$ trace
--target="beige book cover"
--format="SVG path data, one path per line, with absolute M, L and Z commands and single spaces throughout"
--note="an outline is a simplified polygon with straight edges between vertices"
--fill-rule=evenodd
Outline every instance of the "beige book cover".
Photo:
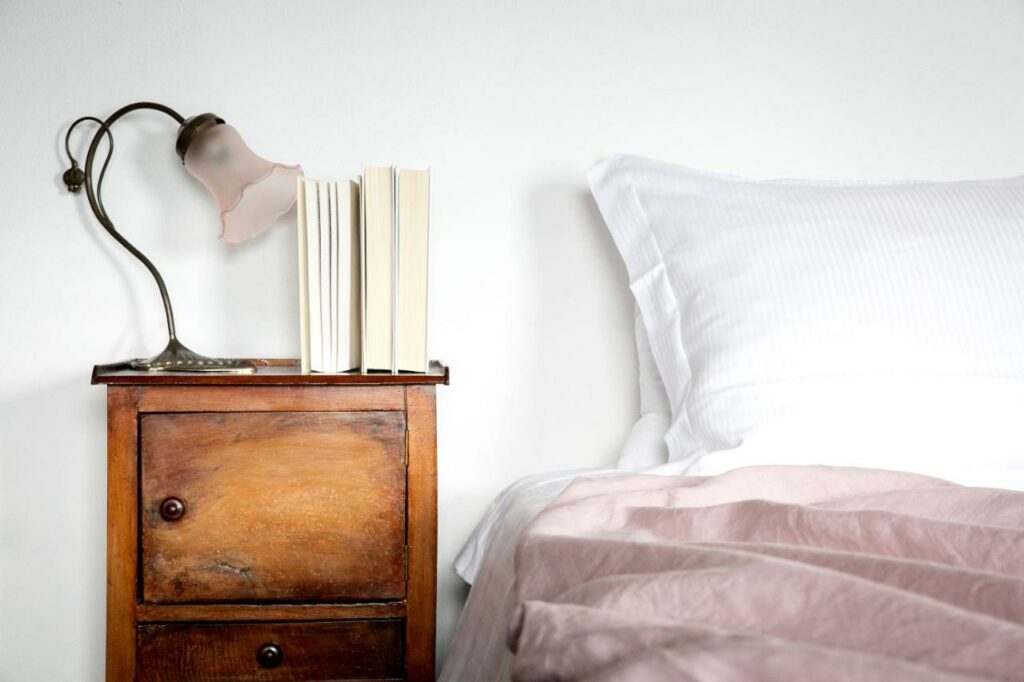
M 339 207 L 337 185 L 334 181 L 326 182 L 328 191 L 329 221 L 330 230 L 329 243 L 329 290 L 328 305 L 330 321 L 328 327 L 329 332 L 328 373 L 338 373 L 339 335 L 339 282 L 341 275 L 339 268 Z
M 363 311 L 363 366 L 365 370 L 393 370 L 393 335 L 394 223 L 394 210 L 393 169 L 389 167 L 369 166 L 363 169 L 361 198 L 364 214 L 364 231 L 363 235 L 364 253 L 363 283 L 365 300 Z
M 361 320 L 361 280 L 359 184 L 350 180 L 336 183 L 338 226 L 337 259 L 338 263 L 337 298 L 337 371 L 341 372 L 360 368 L 361 345 L 360 332 Z
M 308 313 L 309 365 L 310 371 L 322 373 L 325 369 L 323 363 L 323 333 L 321 319 L 321 280 L 320 273 L 321 263 L 320 240 L 320 206 L 318 181 L 308 179 L 304 184 L 304 197 L 305 203 L 304 212 L 306 228 L 306 270 Z
M 298 269 L 300 344 L 300 371 L 305 374 L 310 372 L 309 306 L 309 296 L 307 264 L 307 234 L 306 215 L 305 178 L 300 174 L 297 178 L 297 196 L 296 207 L 297 211 Z
M 427 372 L 427 313 L 429 218 L 429 171 L 421 170 L 400 169 L 397 173 L 397 248 L 398 252 L 397 265 L 396 327 L 395 336 L 397 369 L 402 371 Z
M 321 355 L 318 369 L 316 358 L 313 359 L 313 369 L 322 372 L 331 372 L 331 343 L 332 329 L 331 300 L 331 270 L 330 266 L 331 248 L 331 224 L 329 186 L 328 181 L 317 181 L 318 197 L 319 239 L 319 273 L 320 343 Z

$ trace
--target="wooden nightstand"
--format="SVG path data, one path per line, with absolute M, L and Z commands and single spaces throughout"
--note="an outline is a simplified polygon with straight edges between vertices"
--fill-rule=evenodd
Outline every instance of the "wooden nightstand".
M 291 361 L 258 361 L 259 371 L 252 375 L 184 374 L 94 370 L 93 383 L 107 384 L 108 458 L 107 681 L 130 682 L 434 679 L 436 564 L 436 464 L 435 385 L 448 383 L 448 368 L 433 362 L 428 374 L 302 375 Z

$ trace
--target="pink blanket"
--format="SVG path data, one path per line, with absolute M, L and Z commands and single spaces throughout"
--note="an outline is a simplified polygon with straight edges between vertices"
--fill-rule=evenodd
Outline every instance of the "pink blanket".
M 818 467 L 752 467 L 709 478 L 636 476 L 577 480 L 537 518 L 523 535 L 516 554 L 518 608 L 509 632 L 515 680 L 710 680 L 888 680 L 1024 680 L 1024 493 L 963 487 L 919 475 L 862 469 Z

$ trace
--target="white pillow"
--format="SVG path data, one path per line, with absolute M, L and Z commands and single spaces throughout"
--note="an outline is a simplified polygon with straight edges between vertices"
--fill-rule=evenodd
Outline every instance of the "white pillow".
M 759 181 L 709 174 L 633 156 L 618 156 L 596 166 L 588 175 L 592 190 L 627 267 L 631 283 L 671 405 L 673 422 L 666 437 L 671 459 L 695 461 L 706 453 L 736 448 L 747 440 L 772 441 L 758 450 L 767 455 L 835 464 L 827 450 L 844 431 L 867 434 L 879 457 L 899 469 L 945 457 L 974 456 L 962 450 L 979 441 L 978 427 L 984 426 L 985 456 L 995 471 L 1019 471 L 1024 450 L 1016 419 L 964 420 L 965 414 L 1007 415 L 1007 403 L 1024 407 L 1024 181 L 1015 180 L 938 183 L 916 182 L 857 184 L 798 181 Z M 889 443 L 883 436 L 916 429 L 927 431 Z M 871 427 L 881 417 L 888 421 L 882 430 Z
M 666 463 L 668 459 L 668 451 L 664 438 L 671 422 L 671 410 L 665 388 L 655 363 L 650 344 L 639 310 L 634 309 L 634 329 L 637 347 L 640 406 L 641 416 L 631 430 L 623 446 L 618 463 L 618 468 L 643 470 Z

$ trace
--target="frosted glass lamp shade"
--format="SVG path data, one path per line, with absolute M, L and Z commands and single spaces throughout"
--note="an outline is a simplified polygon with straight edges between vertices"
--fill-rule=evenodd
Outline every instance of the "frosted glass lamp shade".
M 207 187 L 219 205 L 221 222 L 220 239 L 229 243 L 243 242 L 263 232 L 279 217 L 291 208 L 296 200 L 296 178 L 302 172 L 300 167 L 271 162 L 256 155 L 245 143 L 234 127 L 224 122 L 202 127 L 190 141 L 183 156 L 184 165 L 189 172 Z

